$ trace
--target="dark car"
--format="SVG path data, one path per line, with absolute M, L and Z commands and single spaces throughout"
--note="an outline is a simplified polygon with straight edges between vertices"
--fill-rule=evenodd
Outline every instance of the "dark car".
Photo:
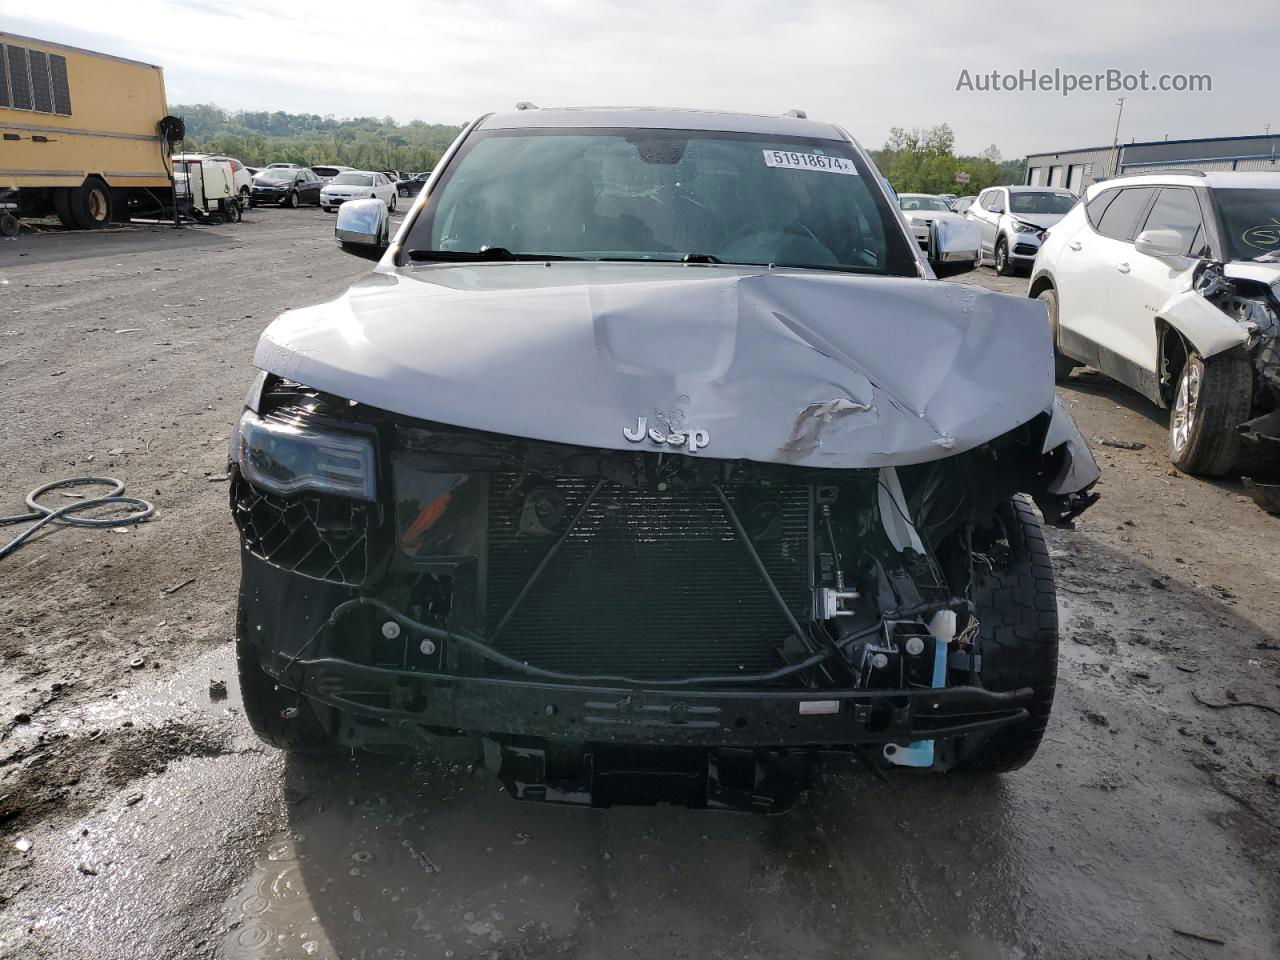
M 573 804 L 672 803 L 779 813 L 809 784 L 815 760 L 829 751 L 859 757 L 866 766 L 996 773 L 1026 764 L 1039 746 L 1053 704 L 1058 639 L 1053 570 L 1040 519 L 1063 524 L 1091 504 L 1099 470 L 1069 413 L 1056 400 L 1044 306 L 1024 298 L 936 281 L 867 154 L 837 126 L 808 119 L 668 110 L 523 111 L 484 117 L 463 131 L 428 205 L 416 205 L 394 236 L 383 200 L 352 200 L 338 209 L 335 240 L 380 262 L 342 297 L 286 313 L 264 330 L 253 360 L 260 369 L 232 438 L 230 501 L 243 549 L 236 639 L 244 713 L 262 739 L 284 749 L 446 750 L 455 759 L 483 759 L 514 798 Z
M 432 170 L 420 173 L 414 174 L 411 178 L 398 182 L 397 187 L 399 196 L 403 197 L 416 196 L 431 176 Z
M 304 203 L 320 205 L 320 192 L 324 182 L 310 169 L 290 166 L 274 166 L 263 170 L 254 176 L 251 195 L 254 204 L 274 203 L 289 207 L 297 207 Z

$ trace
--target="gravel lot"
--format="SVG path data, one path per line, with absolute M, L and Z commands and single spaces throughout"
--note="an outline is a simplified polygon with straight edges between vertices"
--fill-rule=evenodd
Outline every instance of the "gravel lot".
M 28 489 L 63 476 L 110 473 L 158 505 L 156 520 L 124 531 L 45 531 L 0 567 L 0 956 L 18 958 L 330 957 L 825 958 L 1276 958 L 1280 947 L 1280 717 L 1242 701 L 1280 706 L 1280 519 L 1261 513 L 1232 480 L 1211 483 L 1178 474 L 1166 464 L 1162 413 L 1100 376 L 1081 370 L 1060 390 L 1103 463 L 1102 500 L 1073 531 L 1051 533 L 1065 634 L 1058 701 L 1046 744 L 1030 767 L 991 783 L 901 774 L 887 784 L 842 767 L 786 817 L 765 819 L 662 808 L 587 811 L 514 804 L 484 773 L 363 757 L 324 762 L 290 760 L 256 742 L 237 708 L 232 639 L 238 556 L 222 478 L 227 436 L 250 377 L 249 359 L 260 329 L 283 309 L 331 298 L 370 266 L 333 245 L 331 215 L 310 208 L 254 210 L 237 226 L 185 229 L 130 227 L 94 235 L 52 233 L 0 241 L 0 513 L 18 512 Z M 1026 283 L 980 270 L 954 279 L 1022 294 Z M 229 699 L 210 699 L 209 680 L 228 680 Z

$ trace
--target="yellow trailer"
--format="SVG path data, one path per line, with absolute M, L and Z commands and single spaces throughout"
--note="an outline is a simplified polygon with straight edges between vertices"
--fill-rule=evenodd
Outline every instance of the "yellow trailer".
M 170 139 L 179 139 L 181 123 L 167 116 L 163 71 L 161 67 L 92 51 L 0 32 L 0 201 L 15 190 L 20 215 L 43 216 L 54 212 L 67 227 L 93 228 L 128 218 L 131 211 L 162 209 L 171 204 Z

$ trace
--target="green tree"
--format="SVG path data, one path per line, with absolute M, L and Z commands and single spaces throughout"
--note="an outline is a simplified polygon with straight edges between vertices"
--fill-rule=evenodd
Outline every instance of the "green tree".
M 1022 160 L 1002 161 L 998 147 L 992 144 L 976 156 L 954 154 L 955 135 L 950 125 L 943 124 L 924 130 L 892 127 L 883 149 L 871 153 L 880 170 L 899 193 L 974 193 L 993 185 L 1021 182 Z M 967 174 L 968 183 L 956 182 L 956 174 Z

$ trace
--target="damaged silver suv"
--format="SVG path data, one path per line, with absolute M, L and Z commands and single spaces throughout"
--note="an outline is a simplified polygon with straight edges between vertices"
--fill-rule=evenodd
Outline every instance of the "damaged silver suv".
M 850 752 L 869 765 L 998 772 L 1021 766 L 1036 752 L 1051 709 L 1056 675 L 1057 625 L 1053 575 L 1038 516 L 1063 525 L 1091 502 L 1098 470 L 1074 423 L 1054 399 L 1049 332 L 1039 303 L 936 280 L 866 153 L 840 128 L 802 118 L 652 110 L 525 110 L 474 121 L 452 146 L 392 241 L 381 202 L 344 204 L 335 231 L 344 248 L 378 258 L 377 268 L 335 301 L 283 314 L 263 334 L 254 359 L 259 373 L 233 439 L 231 504 L 243 546 L 237 647 L 246 714 L 263 740 L 289 750 L 443 748 L 484 759 L 516 798 L 576 804 L 654 803 L 781 812 L 807 785 L 823 753 Z M 946 255 L 971 259 L 960 234 L 938 238 Z

